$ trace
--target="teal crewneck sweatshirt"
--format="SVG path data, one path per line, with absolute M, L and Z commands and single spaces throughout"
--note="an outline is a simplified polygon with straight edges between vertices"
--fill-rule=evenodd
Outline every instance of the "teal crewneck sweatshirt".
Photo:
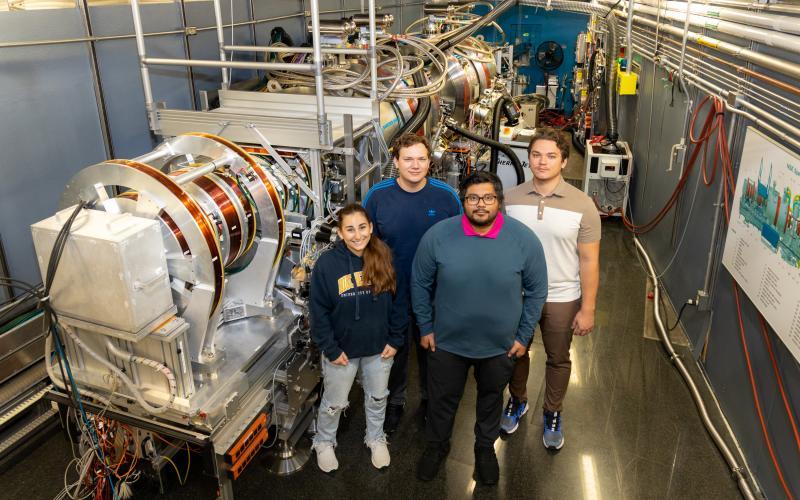
M 460 215 L 439 222 L 426 232 L 419 244 L 412 267 L 411 293 L 413 308 L 422 335 L 435 334 L 436 348 L 468 358 L 487 358 L 503 354 L 511 348 L 515 339 L 524 345 L 528 343 L 539 320 L 548 289 L 546 264 L 541 243 L 533 232 L 519 221 L 506 217 L 498 236 L 493 239 L 465 235 Z

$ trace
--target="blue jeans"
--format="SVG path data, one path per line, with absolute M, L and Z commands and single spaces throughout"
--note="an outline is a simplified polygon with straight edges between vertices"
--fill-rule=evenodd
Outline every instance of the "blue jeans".
M 366 429 L 365 444 L 385 437 L 383 428 L 388 392 L 387 385 L 394 358 L 384 359 L 379 355 L 350 359 L 347 366 L 335 365 L 322 355 L 322 366 L 324 390 L 317 418 L 317 431 L 313 441 L 315 446 L 326 442 L 336 447 L 336 435 L 341 414 L 349 406 L 348 396 L 356 375 L 360 368 L 362 386 L 364 390 L 364 403 L 366 418 Z

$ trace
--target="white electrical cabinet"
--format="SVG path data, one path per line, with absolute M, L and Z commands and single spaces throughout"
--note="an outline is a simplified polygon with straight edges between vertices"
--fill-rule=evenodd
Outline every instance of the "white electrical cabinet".
M 617 141 L 617 152 L 604 151 L 600 144 L 587 143 L 585 155 L 585 169 L 584 192 L 593 199 L 601 214 L 617 216 L 625 214 L 628 196 L 628 190 L 633 164 L 631 151 L 627 142 Z

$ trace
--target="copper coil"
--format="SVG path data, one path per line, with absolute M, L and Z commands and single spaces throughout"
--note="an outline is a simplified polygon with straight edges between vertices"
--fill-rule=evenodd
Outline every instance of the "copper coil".
M 239 251 L 241 248 L 242 232 L 238 214 L 234 205 L 228 194 L 221 188 L 210 178 L 212 174 L 194 179 L 192 183 L 201 189 L 210 197 L 226 224 L 228 233 L 227 238 L 229 245 L 229 249 L 227 257 L 225 261 L 225 266 L 230 265 L 239 255 Z M 223 239 L 225 235 L 220 235 Z
M 212 134 L 200 133 L 190 133 L 185 135 L 191 135 L 208 138 L 226 146 L 232 150 L 249 164 L 261 181 L 267 190 L 271 202 L 277 215 L 278 235 L 279 246 L 276 252 L 273 264 L 277 264 L 282 254 L 283 247 L 285 243 L 285 226 L 283 208 L 279 198 L 278 192 L 261 167 L 246 151 L 237 145 L 225 139 Z
M 255 241 L 256 233 L 256 208 L 250 202 L 242 190 L 247 188 L 241 186 L 230 174 L 223 172 L 217 172 L 216 176 L 228 185 L 235 194 L 244 210 L 248 229 L 248 240 L 245 245 L 244 249 L 239 254 L 244 255 L 251 247 Z
M 209 316 L 212 317 L 216 311 L 221 301 L 224 285 L 224 270 L 221 255 L 221 250 L 213 226 L 196 201 L 191 197 L 167 175 L 157 169 L 145 164 L 129 160 L 121 160 L 115 159 L 108 162 L 127 166 L 149 176 L 157 181 L 170 191 L 186 208 L 199 228 L 209 250 L 214 273 L 214 294 Z

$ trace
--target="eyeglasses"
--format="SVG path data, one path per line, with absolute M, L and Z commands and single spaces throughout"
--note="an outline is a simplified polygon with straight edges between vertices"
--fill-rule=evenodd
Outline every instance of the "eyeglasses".
M 473 205 L 478 205 L 479 201 L 483 201 L 487 205 L 493 205 L 497 200 L 497 196 L 494 194 L 488 194 L 480 196 L 474 194 L 470 194 L 465 196 L 465 200 L 468 204 Z

